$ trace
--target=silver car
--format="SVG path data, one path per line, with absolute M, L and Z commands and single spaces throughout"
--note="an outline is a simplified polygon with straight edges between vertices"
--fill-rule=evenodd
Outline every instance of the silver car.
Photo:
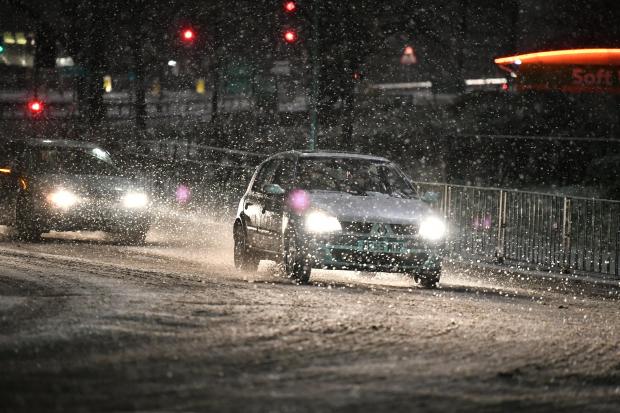
M 0 142 L 0 194 L 4 204 L 0 211 L 0 225 L 14 226 L 20 239 L 37 241 L 44 232 L 52 230 L 66 231 L 75 230 L 102 230 L 112 232 L 119 236 L 124 243 L 137 244 L 144 242 L 151 220 L 148 210 L 150 201 L 145 189 L 135 180 L 122 176 L 108 152 L 95 145 L 83 142 L 64 140 L 31 139 Z
M 292 151 L 274 155 L 260 164 L 239 204 L 233 231 L 235 267 L 244 270 L 255 270 L 261 258 L 281 261 L 287 274 L 302 283 L 308 283 L 312 268 L 407 273 L 426 287 L 433 287 L 439 282 L 442 262 L 441 253 L 445 243 L 446 224 L 418 194 L 411 182 L 397 166 L 385 158 L 355 154 L 331 152 L 304 152 Z

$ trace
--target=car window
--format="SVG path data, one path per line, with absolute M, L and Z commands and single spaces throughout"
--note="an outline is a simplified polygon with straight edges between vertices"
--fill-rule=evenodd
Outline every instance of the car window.
M 311 158 L 300 161 L 299 169 L 299 178 L 297 184 L 301 189 L 343 192 L 359 195 L 370 196 L 377 196 L 384 195 L 402 198 L 409 198 L 417 196 L 414 188 L 410 185 L 396 166 L 382 161 L 362 159 L 340 158 L 315 159 Z
M 395 196 L 409 198 L 418 196 L 417 192 L 414 187 L 410 184 L 402 171 L 393 165 L 380 165 L 380 170 L 383 175 L 388 187 L 390 192 Z
M 61 174 L 90 175 L 118 175 L 119 171 L 115 165 L 107 152 L 99 148 L 83 148 L 52 146 L 36 147 L 31 149 L 32 166 L 37 171 Z
M 267 184 L 272 183 L 277 167 L 279 163 L 279 159 L 274 159 L 262 165 L 257 175 L 252 188 L 253 192 L 262 192 L 263 186 Z
M 272 183 L 277 184 L 285 190 L 289 190 L 292 188 L 295 172 L 295 163 L 293 159 L 283 159 L 278 165 Z

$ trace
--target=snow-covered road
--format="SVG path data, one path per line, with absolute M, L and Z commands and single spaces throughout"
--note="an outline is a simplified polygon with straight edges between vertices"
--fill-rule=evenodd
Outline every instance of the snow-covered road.
M 334 411 L 617 411 L 620 401 L 620 325 L 618 290 L 532 279 L 449 263 L 439 290 L 423 290 L 403 275 L 313 272 L 311 286 L 297 286 L 284 279 L 275 265 L 263 262 L 257 274 L 237 273 L 232 266 L 230 223 L 222 219 L 194 217 L 155 227 L 145 247 L 123 247 L 99 234 L 56 234 L 37 244 L 18 243 L 0 230 L 0 411 L 278 411 L 287 412 L 327 410 Z

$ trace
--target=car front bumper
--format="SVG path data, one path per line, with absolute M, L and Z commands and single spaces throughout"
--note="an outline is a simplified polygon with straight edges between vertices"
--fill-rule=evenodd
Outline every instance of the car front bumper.
M 145 230 L 149 228 L 151 218 L 147 208 L 134 209 L 130 209 L 111 203 L 100 202 L 78 205 L 66 209 L 56 208 L 42 202 L 35 211 L 34 217 L 38 222 L 41 229 L 46 230 L 70 231 L 77 230 L 99 230 L 115 232 L 128 230 L 135 228 Z
M 420 274 L 440 271 L 442 262 L 444 243 L 432 244 L 426 243 L 416 238 L 375 238 L 366 236 L 350 235 L 330 235 L 326 236 L 306 236 L 304 241 L 306 254 L 313 268 L 338 269 L 380 272 L 400 272 Z

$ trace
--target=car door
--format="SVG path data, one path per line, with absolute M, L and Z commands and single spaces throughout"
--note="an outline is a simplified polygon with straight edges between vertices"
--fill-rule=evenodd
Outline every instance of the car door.
M 262 189 L 266 183 L 270 183 L 273 178 L 277 164 L 277 159 L 271 159 L 260 165 L 250 190 L 246 196 L 244 202 L 244 213 L 247 218 L 246 227 L 248 236 L 248 240 L 251 246 L 257 249 L 265 249 L 265 239 L 263 235 L 262 221 L 264 212 L 263 208 L 264 200 L 264 194 Z
M 281 253 L 281 247 L 282 223 L 286 200 L 286 196 L 292 187 L 295 171 L 295 162 L 293 158 L 283 158 L 277 166 L 271 183 L 279 185 L 285 192 L 284 194 L 265 194 L 263 219 L 264 223 L 263 227 L 264 231 L 265 242 L 269 251 L 276 253 Z
M 262 180 L 262 174 L 264 174 L 264 168 L 261 164 L 257 169 L 251 186 L 243 199 L 243 208 L 242 213 L 245 217 L 245 226 L 247 233 L 247 239 L 249 244 L 253 246 L 257 244 L 257 234 L 259 227 L 259 222 L 260 217 L 259 208 L 257 201 L 257 196 L 256 191 L 259 185 L 258 183 Z
M 0 207 L 0 225 L 11 225 L 14 215 L 17 190 L 17 172 L 15 169 L 17 165 L 18 149 L 17 143 L 7 142 L 0 145 L 0 199 L 2 199 L 2 204 Z
M 281 159 L 276 158 L 269 161 L 265 167 L 265 172 L 257 188 L 255 199 L 258 207 L 258 211 L 260 214 L 257 234 L 258 248 L 265 250 L 270 250 L 270 246 L 269 227 L 270 229 L 269 217 L 267 214 L 267 209 L 268 205 L 271 201 L 271 196 L 264 191 L 265 186 L 272 183 Z

